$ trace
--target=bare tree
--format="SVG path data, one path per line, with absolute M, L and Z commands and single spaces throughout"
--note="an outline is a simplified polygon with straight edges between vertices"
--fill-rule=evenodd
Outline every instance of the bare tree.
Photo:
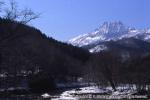
M 29 23 L 29 22 L 38 18 L 39 18 L 40 14 L 38 14 L 34 12 L 30 9 L 29 8 L 25 8 L 21 10 L 19 10 L 17 2 L 14 0 L 10 0 L 9 8 L 8 6 L 4 11 L 4 16 L 3 17 L 7 19 L 15 21 L 19 21 L 20 23 L 25 24 Z
M 1 10 L 1 14 L 5 14 L 1 17 L 12 21 L 17 21 L 22 24 L 27 24 L 33 20 L 37 19 L 38 17 L 39 19 L 40 14 L 38 13 L 33 12 L 30 8 L 25 8 L 21 10 L 18 8 L 18 5 L 16 1 L 14 0 L 10 0 L 10 2 L 8 6 L 7 4 L 5 9 L 2 9 L 5 7 L 0 8 L 3 10 Z M 9 31 L 12 31 L 8 33 L 12 33 L 15 32 L 19 29 L 20 29 L 20 25 L 16 23 L 13 23 L 13 26 L 11 22 L 9 26 L 8 24 L 9 28 Z M 8 34 L 8 35 L 0 39 L 0 43 L 2 44 L 1 42 L 9 39 L 13 39 L 21 35 Z M 0 7 L 5 4 L 4 2 L 0 1 Z
M 101 77 L 99 79 L 100 81 L 103 76 L 109 83 L 115 92 L 116 90 L 116 86 L 114 78 L 115 76 L 118 64 L 118 58 L 113 55 L 113 53 L 109 52 L 100 52 L 102 53 L 95 54 L 93 61 L 95 68 L 95 74 L 98 74 L 96 75 Z

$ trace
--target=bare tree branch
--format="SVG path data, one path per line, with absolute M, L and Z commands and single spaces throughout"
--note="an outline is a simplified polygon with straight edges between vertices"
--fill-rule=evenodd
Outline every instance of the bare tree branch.
M 21 15 L 22 13 L 20 21 L 21 23 L 26 24 L 35 19 L 39 18 L 40 14 L 37 14 L 30 9 L 28 8 L 26 8 L 20 12 Z
M 17 2 L 13 1 L 15 0 L 10 0 L 10 4 L 9 5 L 10 7 L 5 9 L 4 12 L 5 13 L 4 18 L 12 20 L 16 20 L 19 16 L 18 5 L 17 7 Z

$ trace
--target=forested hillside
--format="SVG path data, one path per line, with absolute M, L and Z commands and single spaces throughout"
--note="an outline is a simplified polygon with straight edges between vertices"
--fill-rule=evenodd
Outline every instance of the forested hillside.
M 84 64 L 88 59 L 90 55 L 87 51 L 77 47 L 63 43 L 46 36 L 46 35 L 39 30 L 33 27 L 20 23 L 16 21 L 12 21 L 7 19 L 0 19 L 0 70 L 0 74 L 4 76 L 5 75 L 8 77 L 12 77 L 12 79 L 16 80 L 17 76 L 33 76 L 31 79 L 35 76 L 33 75 L 39 74 L 39 72 L 41 77 L 43 73 L 42 81 L 43 80 L 45 76 L 47 79 L 47 75 L 51 80 L 49 81 L 53 82 L 52 78 L 53 79 L 61 81 L 67 81 L 67 78 L 78 77 L 82 75 Z M 13 85 L 17 85 L 17 83 L 11 83 Z

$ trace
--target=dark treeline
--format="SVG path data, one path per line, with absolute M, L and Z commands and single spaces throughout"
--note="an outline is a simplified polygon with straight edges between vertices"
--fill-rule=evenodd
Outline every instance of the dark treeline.
M 146 91 L 150 89 L 149 85 L 150 83 L 150 55 L 145 55 L 145 56 L 137 54 L 138 55 L 133 55 L 125 59 L 125 56 L 120 55 L 119 52 L 109 51 L 104 51 L 102 52 L 93 54 L 90 59 L 87 65 L 88 65 L 88 68 L 86 70 L 85 78 L 91 81 L 96 83 L 99 86 L 111 86 L 116 92 L 116 87 L 124 85 L 124 86 L 129 85 L 132 89 L 134 85 L 135 86 L 136 86 L 137 91 Z

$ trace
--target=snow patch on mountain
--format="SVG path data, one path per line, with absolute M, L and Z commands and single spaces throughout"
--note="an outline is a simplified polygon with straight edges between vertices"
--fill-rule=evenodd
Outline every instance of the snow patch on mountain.
M 94 52 L 98 52 L 104 50 L 106 50 L 108 48 L 104 45 L 98 45 L 93 48 L 89 49 L 89 52 L 93 53 Z
M 99 40 L 103 41 L 106 39 L 102 36 L 95 36 L 96 32 L 92 32 L 94 33 L 89 34 L 91 35 L 87 34 L 79 35 L 79 36 L 68 41 L 68 43 L 72 44 L 72 45 L 80 47 L 90 44 L 98 42 Z M 84 38 L 85 37 L 87 38 Z

